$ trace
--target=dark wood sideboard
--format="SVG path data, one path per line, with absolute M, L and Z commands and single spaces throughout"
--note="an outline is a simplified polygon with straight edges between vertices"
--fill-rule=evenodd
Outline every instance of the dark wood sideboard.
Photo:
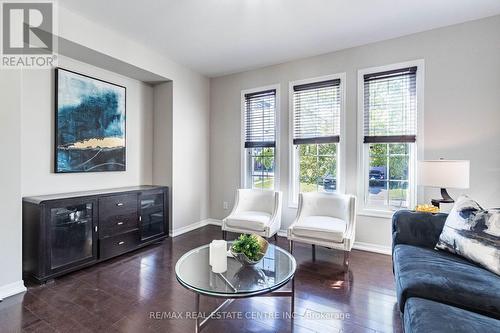
M 137 249 L 168 237 L 169 229 L 169 188 L 160 186 L 137 186 L 112 189 L 27 197 L 23 198 L 23 278 L 43 283 L 56 277 Z

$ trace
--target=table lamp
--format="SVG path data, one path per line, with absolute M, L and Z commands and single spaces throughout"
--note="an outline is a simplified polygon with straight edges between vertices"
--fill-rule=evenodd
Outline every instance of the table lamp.
M 419 162 L 419 179 L 418 184 L 424 186 L 441 188 L 441 199 L 432 199 L 431 202 L 434 206 L 439 207 L 440 203 L 453 203 L 454 201 L 447 192 L 446 188 L 450 188 L 465 189 L 469 188 L 469 179 L 470 161 L 466 160 L 447 160 L 442 159 L 438 160 L 428 160 Z

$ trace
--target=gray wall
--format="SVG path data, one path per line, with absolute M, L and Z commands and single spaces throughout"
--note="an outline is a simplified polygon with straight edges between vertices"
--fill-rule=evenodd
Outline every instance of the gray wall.
M 235 190 L 240 185 L 240 90 L 277 83 L 281 84 L 280 132 L 281 136 L 281 189 L 284 193 L 284 198 L 288 198 L 289 161 L 288 144 L 288 128 L 289 116 L 288 85 L 290 81 L 337 73 L 346 72 L 346 144 L 347 158 L 346 192 L 357 194 L 357 69 L 372 67 L 419 59 L 425 59 L 424 146 L 424 158 L 431 159 L 442 157 L 449 159 L 471 159 L 471 187 L 468 191 L 449 191 L 453 195 L 468 192 L 484 206 L 500 206 L 500 16 L 490 18 L 416 34 L 332 53 L 231 75 L 211 79 L 211 154 L 210 158 L 211 198 L 211 217 L 220 219 L 229 213 L 223 209 L 223 200 L 233 203 Z M 390 219 L 358 216 L 357 241 L 384 247 L 390 246 Z M 296 213 L 296 209 L 284 208 L 282 230 L 289 225 Z M 425 194 L 425 198 L 438 197 L 438 190 L 428 189 Z
M 173 83 L 167 92 L 170 105 L 160 111 L 154 103 L 162 100 L 152 88 L 139 81 L 134 80 L 68 59 L 62 59 L 61 64 L 73 65 L 78 69 L 100 77 L 105 76 L 112 81 L 123 80 L 133 88 L 129 95 L 134 101 L 127 109 L 131 127 L 127 127 L 128 161 L 131 168 L 123 173 L 107 173 L 91 175 L 55 175 L 51 173 L 53 130 L 51 126 L 53 115 L 53 104 L 52 77 L 48 71 L 35 69 L 17 70 L 0 70 L 0 141 L 3 154 L 0 160 L 0 207 L 4 218 L 0 223 L 0 298 L 23 290 L 21 254 L 21 200 L 24 195 L 141 184 L 156 181 L 160 184 L 171 185 L 175 195 L 172 202 L 172 228 L 182 228 L 208 218 L 209 174 L 209 79 L 202 75 L 172 61 L 143 45 L 63 8 L 58 8 L 59 37 L 94 51 L 116 61 L 118 67 L 124 64 L 154 74 L 158 77 L 171 79 Z M 154 142 L 154 128 L 162 127 L 161 121 L 165 121 L 164 128 L 169 128 L 170 132 L 156 138 L 161 141 Z M 158 119 L 154 119 L 158 112 L 164 112 Z M 153 146 L 157 155 L 162 161 L 155 159 Z M 171 156 L 170 162 L 165 160 L 165 156 Z
M 119 34 L 62 7 L 59 7 L 59 33 L 63 38 L 97 51 L 160 76 L 171 79 L 172 83 L 172 108 L 163 110 L 171 113 L 172 141 L 154 141 L 155 152 L 162 151 L 166 153 L 159 155 L 153 155 L 153 165 L 160 166 L 165 163 L 171 163 L 170 167 L 162 168 L 154 170 L 154 182 L 160 185 L 171 185 L 172 197 L 172 228 L 180 230 L 209 217 L 209 79 L 202 75 L 190 69 L 178 64 L 164 57 L 139 41 L 131 40 Z M 171 152 L 172 157 L 170 161 L 161 160 Z M 171 174 L 172 184 L 163 183 Z M 154 118 L 155 128 L 161 127 Z M 165 123 L 165 128 L 170 125 Z
M 153 144 L 153 184 L 160 184 L 172 187 L 172 166 L 173 130 L 172 109 L 173 105 L 172 100 L 172 82 L 166 82 L 154 86 L 153 95 L 154 93 L 154 118 L 153 131 L 154 135 L 153 142 L 163 144 Z M 169 206 L 172 207 L 172 195 L 169 196 Z M 169 218 L 172 219 L 172 208 L 169 211 Z
M 153 129 L 153 88 L 145 83 L 98 68 L 63 56 L 59 56 L 59 66 L 94 77 L 127 87 L 126 124 L 127 163 L 125 172 L 91 173 L 61 174 L 53 173 L 54 125 L 54 73 L 53 69 L 41 70 L 24 70 L 22 76 L 22 115 L 21 119 L 22 125 L 22 195 L 24 196 L 118 187 L 152 183 Z

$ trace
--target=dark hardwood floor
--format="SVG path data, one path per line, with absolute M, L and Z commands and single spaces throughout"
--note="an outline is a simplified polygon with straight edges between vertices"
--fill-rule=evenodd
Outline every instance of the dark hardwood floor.
M 220 227 L 208 226 L 129 254 L 68 275 L 42 286 L 29 286 L 27 293 L 11 297 L 0 303 L 0 332 L 176 332 L 185 333 L 194 331 L 194 319 L 150 319 L 151 312 L 192 312 L 195 308 L 194 294 L 180 285 L 176 280 L 174 269 L 177 259 L 187 251 L 221 236 Z M 312 263 L 310 246 L 296 243 L 294 251 L 298 266 L 295 279 L 296 293 L 296 317 L 293 322 L 293 332 L 402 332 L 400 316 L 396 301 L 390 256 L 353 250 L 350 257 L 350 270 L 348 280 L 341 269 L 342 253 L 318 247 L 316 261 Z M 285 298 L 257 297 L 234 301 L 226 311 L 250 313 L 255 319 L 228 319 L 212 321 L 202 332 L 292 332 L 292 323 L 290 319 L 270 319 L 271 314 L 281 315 L 289 310 L 289 300 Z M 222 301 L 202 296 L 201 311 L 209 311 Z M 280 237 L 277 245 L 287 248 L 287 240 Z

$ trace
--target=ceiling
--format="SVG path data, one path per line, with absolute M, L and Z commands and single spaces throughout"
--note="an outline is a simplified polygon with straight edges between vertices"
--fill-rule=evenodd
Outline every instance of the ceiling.
M 500 0 L 160 0 L 63 0 L 60 5 L 83 16 L 152 48 L 173 60 L 211 77 L 242 71 L 325 53 L 449 25 L 500 14 Z

